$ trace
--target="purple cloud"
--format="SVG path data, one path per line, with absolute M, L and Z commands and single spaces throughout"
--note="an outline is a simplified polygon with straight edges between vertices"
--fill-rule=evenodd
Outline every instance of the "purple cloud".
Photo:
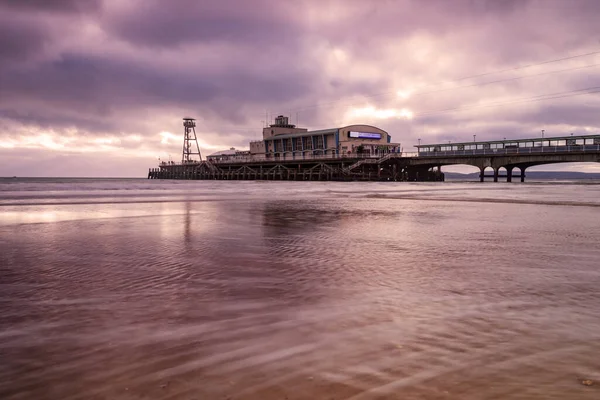
M 28 12 L 37 12 L 41 11 L 46 12 L 86 12 L 98 10 L 101 6 L 102 2 L 101 0 L 54 0 L 50 1 L 44 0 L 0 0 L 0 7 L 9 10 L 13 9 Z

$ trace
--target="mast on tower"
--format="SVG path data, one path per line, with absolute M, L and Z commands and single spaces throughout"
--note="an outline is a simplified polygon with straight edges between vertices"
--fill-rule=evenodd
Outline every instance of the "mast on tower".
M 195 131 L 195 125 L 196 127 L 195 119 L 191 118 L 183 118 L 184 134 L 184 138 L 182 156 L 182 163 L 189 163 L 198 162 L 202 161 L 202 159 Z M 196 154 L 198 156 L 198 160 L 195 159 Z

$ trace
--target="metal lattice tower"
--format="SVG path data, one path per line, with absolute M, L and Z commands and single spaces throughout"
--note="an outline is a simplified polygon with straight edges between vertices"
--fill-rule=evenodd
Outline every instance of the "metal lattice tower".
M 182 163 L 189 163 L 198 162 L 202 161 L 202 159 L 195 131 L 195 125 L 196 127 L 195 119 L 191 118 L 183 118 L 184 134 L 184 138 L 182 156 Z M 198 155 L 198 160 L 195 160 L 193 156 Z M 194 142 L 196 151 L 194 151 L 193 146 Z

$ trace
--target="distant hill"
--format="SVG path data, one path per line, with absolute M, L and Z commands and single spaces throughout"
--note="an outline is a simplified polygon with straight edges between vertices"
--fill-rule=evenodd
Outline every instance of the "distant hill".
M 600 180 L 600 173 L 588 173 L 564 171 L 526 171 L 526 180 Z M 449 172 L 445 172 L 445 179 L 448 180 L 474 181 L 479 179 L 479 172 L 466 174 Z M 518 170 L 517 174 L 513 176 L 513 181 L 517 180 L 520 173 Z M 491 169 L 490 171 L 486 171 L 486 175 L 492 175 Z M 505 181 L 507 178 L 501 178 L 499 179 Z M 486 181 L 492 179 L 486 177 Z

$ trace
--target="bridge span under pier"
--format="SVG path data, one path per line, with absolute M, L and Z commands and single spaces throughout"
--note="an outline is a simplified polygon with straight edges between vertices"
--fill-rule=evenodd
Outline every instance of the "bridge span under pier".
M 483 182 L 485 178 L 493 178 L 494 182 L 498 182 L 499 178 L 506 178 L 508 182 L 512 182 L 512 177 L 519 177 L 522 183 L 525 181 L 525 173 L 526 169 L 533 166 L 560 163 L 589 162 L 600 162 L 600 145 L 593 148 L 583 149 L 558 149 L 553 152 L 549 149 L 544 153 L 495 154 L 447 155 L 425 155 L 411 159 L 411 166 L 421 166 L 427 169 L 437 167 L 452 165 L 468 165 L 476 167 L 480 169 L 480 181 Z M 486 175 L 485 170 L 490 167 L 493 171 L 493 175 Z M 501 175 L 499 171 L 504 168 L 507 174 Z M 514 174 L 516 168 L 520 171 L 519 175 Z
M 524 183 L 526 176 L 526 170 L 532 166 L 561 163 L 588 162 L 600 162 L 600 135 L 572 136 L 565 137 L 536 138 L 513 140 L 436 144 L 418 144 L 416 153 L 387 152 L 378 154 L 304 154 L 297 156 L 293 154 L 276 157 L 266 154 L 259 157 L 250 155 L 228 157 L 224 159 L 176 163 L 170 162 L 161 162 L 157 168 L 150 168 L 148 175 L 149 179 L 274 180 L 407 181 L 444 181 L 444 175 L 441 171 L 442 167 L 453 165 L 469 165 L 479 168 L 481 183 L 488 177 L 497 182 L 502 178 L 511 183 L 514 177 Z M 488 168 L 492 168 L 493 174 L 485 174 Z

